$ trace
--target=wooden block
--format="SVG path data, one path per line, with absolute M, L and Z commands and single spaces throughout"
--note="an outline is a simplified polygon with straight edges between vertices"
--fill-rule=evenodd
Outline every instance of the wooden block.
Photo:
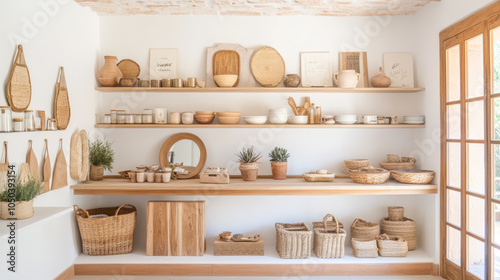
M 264 242 L 263 238 L 256 242 L 245 242 L 223 241 L 219 238 L 221 237 L 217 237 L 214 242 L 214 255 L 217 256 L 264 256 Z
M 209 173 L 203 172 L 205 173 L 200 174 L 200 183 L 204 183 L 221 184 L 228 184 L 230 181 L 230 177 L 228 173 Z
M 147 205 L 147 256 L 203 256 L 205 249 L 205 201 L 149 201 Z

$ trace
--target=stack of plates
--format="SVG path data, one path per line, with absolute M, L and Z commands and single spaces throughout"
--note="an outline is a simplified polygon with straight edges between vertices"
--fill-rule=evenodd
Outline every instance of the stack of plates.
M 402 123 L 407 124 L 424 124 L 425 122 L 425 116 L 423 115 L 413 115 L 411 116 L 403 116 L 403 118 Z
M 355 115 L 336 115 L 335 117 L 335 121 L 340 124 L 353 124 L 357 122 L 357 116 Z

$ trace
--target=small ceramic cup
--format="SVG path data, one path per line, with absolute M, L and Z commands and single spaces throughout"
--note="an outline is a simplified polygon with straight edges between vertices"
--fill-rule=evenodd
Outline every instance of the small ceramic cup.
M 168 123 L 173 124 L 180 124 L 181 120 L 181 114 L 178 112 L 173 112 L 171 113 L 170 114 L 170 119 L 169 117 L 170 122 Z
M 185 124 L 193 124 L 194 119 L 194 115 L 193 112 L 183 112 L 182 115 L 182 123 Z

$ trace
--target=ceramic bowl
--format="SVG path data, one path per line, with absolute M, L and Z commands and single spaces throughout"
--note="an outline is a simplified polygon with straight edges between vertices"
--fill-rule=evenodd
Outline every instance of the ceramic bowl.
M 247 124 L 262 124 L 266 123 L 267 119 L 267 116 L 244 116 L 243 119 Z
M 215 115 L 215 112 L 213 111 L 195 111 L 196 115 Z
M 218 117 L 237 117 L 239 118 L 241 114 L 240 112 L 218 112 L 216 113 Z
M 123 87 L 133 87 L 137 82 L 137 78 L 121 78 L 119 84 Z
M 293 115 L 295 116 L 289 116 L 288 119 L 288 123 L 293 124 L 307 124 L 308 118 L 308 116 L 299 116 Z
M 285 115 L 283 116 L 269 116 L 269 122 L 272 124 L 285 124 L 287 121 L 287 116 Z
M 219 122 L 221 124 L 238 124 L 240 120 L 240 117 L 226 117 L 218 116 Z
M 194 116 L 197 122 L 201 124 L 208 124 L 212 123 L 215 118 L 215 115 L 204 115 L 198 114 Z
M 236 82 L 238 79 L 238 75 L 216 75 L 215 74 L 214 79 L 216 83 L 219 87 L 233 87 Z
M 353 124 L 357 122 L 357 116 L 355 115 L 336 115 L 335 117 L 335 121 L 340 124 Z

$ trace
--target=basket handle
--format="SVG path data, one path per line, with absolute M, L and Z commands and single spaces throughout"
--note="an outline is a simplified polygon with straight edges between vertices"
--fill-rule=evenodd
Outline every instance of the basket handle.
M 128 204 L 124 204 L 120 206 L 119 206 L 115 213 L 115 217 L 118 216 L 119 211 L 124 207 L 130 207 L 134 209 L 136 211 L 137 211 L 136 207 L 134 205 Z
M 331 217 L 333 222 L 335 222 L 336 226 L 335 233 L 339 233 L 339 223 L 337 219 L 331 214 L 327 214 L 323 219 L 323 223 L 325 228 L 325 232 L 329 231 L 327 229 L 327 224 L 328 218 L 330 218 Z
M 355 226 L 360 219 L 358 218 L 356 218 L 353 223 L 352 225 Z
M 89 213 L 85 210 L 81 208 L 77 207 L 79 206 L 75 204 L 73 207 L 74 209 L 75 214 L 78 215 L 82 216 L 83 218 L 82 212 L 85 213 L 85 214 L 87 218 L 89 217 Z

